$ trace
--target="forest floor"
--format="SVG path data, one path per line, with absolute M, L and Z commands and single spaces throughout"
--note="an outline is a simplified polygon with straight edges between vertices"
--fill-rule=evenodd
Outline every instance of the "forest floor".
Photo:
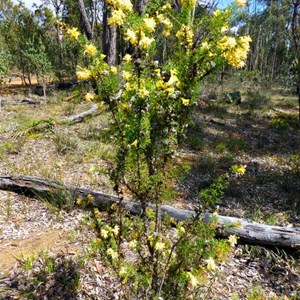
M 297 100 L 290 90 L 279 87 L 265 87 L 261 85 L 235 83 L 204 91 L 195 108 L 187 137 L 177 156 L 177 163 L 188 162 L 191 167 L 189 173 L 176 184 L 178 194 L 172 205 L 193 210 L 200 190 L 209 186 L 219 175 L 227 173 L 233 164 L 246 165 L 245 176 L 233 178 L 225 194 L 216 208 L 221 215 L 242 217 L 266 224 L 289 226 L 300 226 L 300 132 L 297 120 Z M 104 266 L 99 255 L 92 249 L 91 242 L 95 236 L 94 230 L 89 227 L 90 218 L 89 213 L 77 208 L 70 210 L 60 210 L 51 205 L 52 199 L 40 201 L 0 190 L 0 299 L 120 299 L 120 285 Z M 79 123 L 71 124 L 60 122 L 69 116 L 89 109 L 92 105 L 83 101 L 76 90 L 64 92 L 54 92 L 47 99 L 31 94 L 30 90 L 19 88 L 1 89 L 0 98 L 0 175 L 27 175 L 60 180 L 66 185 L 84 187 L 113 194 L 108 172 L 111 167 L 111 161 L 114 151 L 107 137 L 103 137 L 109 123 L 109 117 L 105 114 L 100 114 Z M 300 252 L 294 251 L 239 244 L 227 262 L 220 267 L 219 275 L 215 278 L 205 299 L 300 299 Z M 242 93 L 242 104 L 227 103 L 222 93 L 234 91 L 234 86 L 238 86 Z

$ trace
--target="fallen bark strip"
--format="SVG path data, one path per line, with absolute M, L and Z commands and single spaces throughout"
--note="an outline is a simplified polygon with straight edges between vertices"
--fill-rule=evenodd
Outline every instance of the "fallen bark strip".
M 55 197 L 68 197 L 74 204 L 77 198 L 84 198 L 90 194 L 94 199 L 92 204 L 101 210 L 105 210 L 115 203 L 123 205 L 125 209 L 136 215 L 141 214 L 141 208 L 140 204 L 117 196 L 89 190 L 84 188 L 76 188 L 65 186 L 61 182 L 34 177 L 22 176 L 0 176 L 0 190 L 9 191 L 28 196 L 45 199 L 55 199 Z M 219 232 L 220 236 L 227 236 L 231 234 L 235 234 L 243 241 L 254 244 L 267 245 L 282 247 L 288 247 L 296 249 L 300 249 L 300 227 L 284 227 L 261 224 L 244 219 L 224 216 L 217 216 L 219 227 Z M 161 206 L 162 214 L 167 214 L 179 221 L 185 220 L 195 215 L 194 211 L 180 209 L 167 205 Z M 206 213 L 202 216 L 205 222 L 211 221 L 212 214 Z M 156 207 L 150 206 L 154 209 Z
M 67 118 L 62 121 L 64 123 L 74 123 L 83 121 L 86 117 L 91 116 L 97 112 L 98 110 L 98 104 L 94 104 L 91 109 L 88 110 L 75 115 L 71 116 Z

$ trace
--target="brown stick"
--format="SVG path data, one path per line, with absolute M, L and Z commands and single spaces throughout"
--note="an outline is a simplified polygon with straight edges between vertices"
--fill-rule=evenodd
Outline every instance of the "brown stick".
M 0 176 L 0 190 L 10 191 L 28 196 L 47 199 L 51 196 L 53 200 L 57 196 L 69 197 L 73 203 L 79 198 L 84 198 L 90 195 L 93 197 L 92 205 L 102 210 L 109 208 L 112 204 L 117 204 L 121 203 L 125 208 L 133 214 L 137 215 L 141 214 L 142 209 L 140 204 L 118 196 L 90 190 L 83 188 L 77 188 L 65 186 L 60 182 L 36 177 L 22 176 Z M 288 247 L 296 249 L 300 249 L 300 227 L 289 227 L 273 226 L 261 224 L 244 219 L 218 215 L 216 219 L 219 225 L 218 230 L 220 236 L 227 236 L 234 234 L 239 237 L 243 241 L 248 242 L 253 244 L 268 245 L 280 247 Z M 190 210 L 185 210 L 162 204 L 161 209 L 162 215 L 167 214 L 179 221 L 182 221 L 195 216 L 195 212 Z M 205 213 L 201 216 L 205 222 L 209 222 L 213 215 L 209 213 Z M 151 208 L 155 209 L 155 206 L 149 205 Z

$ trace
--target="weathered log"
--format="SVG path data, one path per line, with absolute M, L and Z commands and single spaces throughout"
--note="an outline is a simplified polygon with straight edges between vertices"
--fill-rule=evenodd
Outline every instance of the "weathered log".
M 91 109 L 88 110 L 75 115 L 71 116 L 67 118 L 62 121 L 64 123 L 74 123 L 83 121 L 86 117 L 91 116 L 97 112 L 98 110 L 98 104 L 94 104 Z
M 68 197 L 75 205 L 76 199 L 86 197 L 90 194 L 93 198 L 92 205 L 102 210 L 109 208 L 113 204 L 118 204 L 122 206 L 133 214 L 137 215 L 141 214 L 141 205 L 128 199 L 114 195 L 94 191 L 84 188 L 76 188 L 65 186 L 61 182 L 34 177 L 24 176 L 0 176 L 0 190 L 9 191 L 28 196 L 45 199 L 55 199 L 57 197 Z M 219 225 L 218 230 L 220 236 L 227 236 L 234 234 L 239 237 L 241 241 L 262 245 L 268 245 L 280 247 L 288 247 L 296 249 L 300 249 L 300 227 L 287 227 L 264 225 L 244 219 L 219 215 L 215 217 Z M 179 221 L 182 221 L 195 216 L 195 212 L 190 210 L 185 210 L 166 205 L 161 206 L 162 215 L 167 214 Z M 211 220 L 213 214 L 205 213 L 201 216 L 206 223 Z M 148 205 L 154 209 L 154 206 Z

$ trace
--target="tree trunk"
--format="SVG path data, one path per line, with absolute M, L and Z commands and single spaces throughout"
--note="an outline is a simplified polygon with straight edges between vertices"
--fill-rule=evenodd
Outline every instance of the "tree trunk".
M 104 53 L 106 56 L 106 60 L 109 65 L 114 65 L 116 64 L 117 50 L 117 30 L 115 26 L 113 24 L 112 26 L 108 25 L 108 18 L 109 14 L 108 9 L 106 3 L 104 3 L 103 12 L 103 34 L 102 38 L 103 42 L 103 47 Z
M 133 214 L 140 215 L 142 211 L 141 204 L 129 200 L 125 198 L 94 191 L 83 188 L 68 187 L 59 182 L 35 177 L 21 176 L 0 176 L 0 190 L 11 191 L 20 194 L 46 200 L 55 199 L 63 197 L 70 200 L 74 205 L 77 198 L 84 198 L 90 195 L 93 197 L 92 205 L 102 210 L 109 208 L 113 204 L 121 205 Z M 218 232 L 220 236 L 226 237 L 233 234 L 239 237 L 241 241 L 263 245 L 269 245 L 278 247 L 288 247 L 296 249 L 300 249 L 300 227 L 289 227 L 271 226 L 250 221 L 245 219 L 223 216 L 215 216 L 218 223 Z M 167 214 L 177 220 L 182 221 L 195 216 L 194 211 L 180 209 L 167 205 L 161 205 L 161 215 Z M 209 213 L 205 213 L 201 216 L 205 222 L 209 222 L 213 215 Z M 152 209 L 156 209 L 155 205 L 149 205 Z
M 293 46 L 296 58 L 297 63 L 296 65 L 296 69 L 297 87 L 298 100 L 299 110 L 299 117 L 298 121 L 300 124 L 300 53 L 299 55 L 300 49 L 300 2 L 299 0 L 295 0 L 293 3 L 293 13 L 291 26 L 292 30 L 293 42 Z
M 136 9 L 137 11 L 140 15 L 143 14 L 144 11 L 146 7 L 148 0 L 138 0 L 137 2 Z
M 83 0 L 78 0 L 78 4 L 80 12 L 80 14 L 82 22 L 83 30 L 85 34 L 89 40 L 93 40 L 93 33 L 92 28 L 87 15 L 85 7 Z

